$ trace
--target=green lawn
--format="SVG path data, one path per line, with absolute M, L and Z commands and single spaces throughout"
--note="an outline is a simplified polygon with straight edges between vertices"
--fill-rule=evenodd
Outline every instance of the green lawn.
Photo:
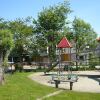
M 0 100 L 37 100 L 35 99 L 43 96 L 56 90 L 58 90 L 54 88 L 41 85 L 35 82 L 34 82 L 27 77 L 29 74 L 32 74 L 30 73 L 16 73 L 12 75 L 6 75 L 6 80 L 5 85 L 1 86 L 0 87 Z
M 42 85 L 41 85 L 31 80 L 27 77 L 27 76 L 32 73 L 16 73 L 13 75 L 6 75 L 6 80 L 5 85 L 1 86 L 0 87 L 0 100 L 36 100 L 36 98 L 39 98 L 48 94 L 49 93 L 51 93 L 58 90 L 59 89 L 51 88 L 53 87 L 49 87 Z M 100 94 L 98 93 L 89 93 L 75 92 L 67 90 L 65 90 L 65 91 L 61 93 L 58 95 L 51 97 L 50 97 L 44 100 L 100 100 Z
M 67 90 L 63 92 L 58 95 L 45 99 L 43 100 L 100 100 L 100 94 L 98 93 L 87 93 L 79 92 L 75 92 Z

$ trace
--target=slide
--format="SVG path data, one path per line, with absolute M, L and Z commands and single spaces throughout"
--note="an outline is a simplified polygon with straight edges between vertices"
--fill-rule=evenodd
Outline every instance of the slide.
M 47 69 L 46 68 L 45 73 L 50 71 L 59 64 L 59 61 L 58 61 L 55 63 Z

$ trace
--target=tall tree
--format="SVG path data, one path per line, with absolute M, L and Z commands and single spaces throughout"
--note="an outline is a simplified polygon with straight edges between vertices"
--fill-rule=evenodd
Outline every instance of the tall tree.
M 49 54 L 50 62 L 52 63 L 55 59 L 56 43 L 57 45 L 59 34 L 59 32 L 61 32 L 63 27 L 64 27 L 67 21 L 67 17 L 70 12 L 71 12 L 70 8 L 69 4 L 70 5 L 68 1 L 67 1 L 63 3 L 61 3 L 59 4 L 51 7 L 51 6 L 48 8 L 42 9 L 44 10 L 39 13 L 37 21 L 35 19 L 34 22 L 36 30 L 36 33 L 39 35 L 40 34 L 44 37 L 46 45 L 46 47 L 49 47 Z
M 84 20 L 77 18 L 75 18 L 72 25 L 73 25 L 73 34 L 74 40 L 76 44 L 75 46 L 76 50 L 76 59 L 78 59 L 78 55 L 80 51 L 81 52 L 86 49 L 87 45 L 89 48 L 90 49 L 94 49 L 92 48 L 96 47 L 96 42 L 97 44 L 96 39 L 97 35 L 95 31 L 93 29 L 90 24 L 85 22 Z M 77 63 L 76 61 L 76 65 L 77 67 Z
M 8 60 L 8 56 L 13 46 L 13 35 L 12 35 L 10 30 L 8 30 L 7 24 L 8 23 L 2 20 L 0 20 L 0 69 L 1 73 L 0 74 L 1 74 L 0 83 L 2 83 L 4 76 L 3 75 L 4 67 L 6 67 Z
M 73 33 L 75 41 L 76 41 L 77 47 L 79 51 L 84 49 L 84 47 L 85 49 L 88 44 L 89 48 L 91 48 L 91 49 L 95 47 L 97 42 L 96 43 L 97 34 L 93 29 L 90 24 L 85 22 L 84 20 L 77 18 L 75 18 L 73 22 Z
M 33 33 L 33 28 L 31 24 L 29 23 L 31 23 L 31 19 L 30 18 L 22 19 L 18 18 L 20 19 L 16 19 L 15 21 L 11 21 L 9 25 L 12 32 L 14 36 L 15 47 L 14 48 L 12 52 L 13 55 L 11 56 L 15 56 L 19 57 L 20 63 L 22 62 L 23 58 L 22 56 L 25 54 L 28 54 L 28 47 L 30 46 L 31 42 L 31 40 L 30 39 Z

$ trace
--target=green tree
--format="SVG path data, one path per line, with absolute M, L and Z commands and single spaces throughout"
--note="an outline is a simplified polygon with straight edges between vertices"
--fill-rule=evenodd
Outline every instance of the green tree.
M 11 51 L 11 56 L 17 56 L 18 57 L 21 64 L 22 64 L 23 58 L 24 55 L 27 54 L 28 54 L 28 49 L 31 43 L 31 37 L 33 34 L 33 28 L 31 24 L 31 20 L 29 17 L 25 19 L 19 19 L 21 18 L 14 20 L 16 21 L 11 21 L 9 25 L 10 28 L 14 36 L 14 42 L 15 46 L 12 52 Z
M 69 13 L 71 12 L 70 8 L 69 4 L 70 5 L 68 1 L 67 1 L 63 3 L 61 3 L 59 4 L 51 7 L 51 6 L 48 8 L 42 9 L 44 10 L 40 12 L 38 16 L 38 19 L 33 22 L 35 26 L 35 30 L 39 37 L 39 34 L 41 34 L 41 37 L 44 37 L 44 40 L 46 44 L 46 47 L 49 47 L 49 54 L 50 62 L 53 63 L 51 62 L 55 61 L 55 57 L 56 45 L 59 39 L 59 33 L 62 32 L 63 27 L 64 27 L 67 22 L 67 18 Z M 41 45 L 43 48 L 42 44 Z
M 97 42 L 96 43 L 97 34 L 93 29 L 90 24 L 85 22 L 85 21 L 78 18 L 75 18 L 73 22 L 73 32 L 74 38 L 76 42 L 78 50 L 84 50 L 82 49 L 86 48 L 87 44 L 91 49 L 95 47 Z
M 11 50 L 13 46 L 13 34 L 10 33 L 12 32 L 8 29 L 7 24 L 8 23 L 2 20 L 0 20 L 0 69 L 1 73 L 0 74 L 1 74 L 0 79 L 1 77 L 0 83 L 2 83 L 4 76 L 3 75 L 4 67 L 8 66 L 7 65 L 8 59 L 8 55 L 9 55 Z
M 90 24 L 85 22 L 84 20 L 77 18 L 75 18 L 72 25 L 73 27 L 73 37 L 75 42 L 76 54 L 76 59 L 78 59 L 78 57 L 79 53 L 85 50 L 86 49 L 86 45 L 87 47 L 88 45 L 89 49 L 94 49 L 95 48 L 97 43 L 96 40 L 97 34 L 93 29 Z M 76 61 L 76 65 L 77 67 L 77 63 Z

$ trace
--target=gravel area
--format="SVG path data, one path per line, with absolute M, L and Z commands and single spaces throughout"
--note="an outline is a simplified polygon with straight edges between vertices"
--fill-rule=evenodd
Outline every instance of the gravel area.
M 79 79 L 78 80 L 78 81 L 73 84 L 73 91 L 87 92 L 100 93 L 100 71 L 76 71 L 78 72 L 74 72 L 72 73 L 77 74 Z M 49 75 L 43 75 L 45 74 L 42 72 L 38 72 L 34 74 L 32 74 L 28 77 L 35 81 L 41 84 L 49 86 L 55 87 L 55 84 L 52 84 L 50 83 L 51 77 L 50 73 L 51 74 L 54 72 L 50 72 Z M 69 82 L 66 82 L 59 84 L 59 88 L 68 89 L 70 89 Z M 67 74 L 67 72 L 62 72 L 65 74 Z

